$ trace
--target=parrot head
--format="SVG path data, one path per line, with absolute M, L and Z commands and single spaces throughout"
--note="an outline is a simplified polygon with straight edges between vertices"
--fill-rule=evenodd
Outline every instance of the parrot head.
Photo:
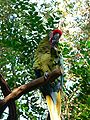
M 62 32 L 62 31 L 58 29 L 53 30 L 50 34 L 50 40 L 49 38 L 51 47 L 55 47 L 59 41 L 60 36 L 61 38 Z

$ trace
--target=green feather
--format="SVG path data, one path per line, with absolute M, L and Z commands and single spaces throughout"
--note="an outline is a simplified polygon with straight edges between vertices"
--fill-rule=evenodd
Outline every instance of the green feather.
M 34 62 L 35 61 L 33 66 L 35 70 L 36 69 L 39 69 L 43 72 L 41 73 L 45 73 L 47 70 L 47 72 L 51 72 L 53 70 L 57 68 L 60 68 L 60 65 L 56 62 L 59 61 L 60 52 L 58 48 L 57 51 L 53 50 L 51 51 L 50 43 L 47 36 L 45 39 L 41 41 L 37 49 L 36 50 L 34 58 Z

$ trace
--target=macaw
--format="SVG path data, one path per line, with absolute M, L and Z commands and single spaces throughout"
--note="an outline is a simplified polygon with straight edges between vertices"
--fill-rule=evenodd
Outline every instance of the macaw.
M 63 81 L 63 67 L 61 49 L 59 49 L 59 40 L 62 34 L 62 31 L 58 29 L 54 29 L 56 30 L 51 31 L 51 33 L 45 37 L 45 39 L 41 41 L 37 48 L 35 52 L 34 59 L 34 63 L 33 67 L 35 71 L 36 77 L 38 78 L 44 75 L 46 80 L 47 76 L 48 78 L 48 73 L 53 71 L 53 70 L 58 68 L 61 69 L 62 75 L 53 82 L 48 82 L 44 85 L 40 87 L 40 89 L 43 94 L 45 98 L 47 103 L 50 116 L 50 120 L 61 120 L 61 93 Z

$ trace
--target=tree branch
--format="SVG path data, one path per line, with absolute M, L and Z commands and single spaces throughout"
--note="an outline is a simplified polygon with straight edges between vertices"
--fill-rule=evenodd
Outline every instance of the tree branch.
M 5 104 L 3 100 L 0 100 L 0 104 L 3 104 L 1 105 L 2 107 L 0 109 L 0 117 L 4 111 L 8 105 L 9 107 L 9 115 L 7 119 L 10 120 L 16 120 L 17 115 L 16 114 L 16 106 L 14 101 L 9 102 L 11 103 L 7 103 Z M 4 96 L 5 97 L 11 93 L 11 91 L 8 85 L 0 73 L 0 84 L 2 92 Z
M 5 105 L 10 102 L 10 101 L 15 100 L 21 97 L 22 95 L 27 93 L 35 89 L 36 89 L 41 86 L 45 84 L 49 81 L 53 82 L 55 79 L 61 75 L 61 70 L 59 69 L 57 69 L 55 70 L 50 73 L 49 74 L 47 79 L 44 78 L 44 76 L 34 80 L 29 83 L 19 86 L 21 87 L 16 88 L 7 96 L 2 100 L 2 104 L 0 104 L 0 108 L 4 105 Z

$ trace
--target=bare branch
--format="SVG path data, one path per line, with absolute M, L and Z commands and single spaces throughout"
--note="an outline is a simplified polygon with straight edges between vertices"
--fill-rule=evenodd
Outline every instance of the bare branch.
M 9 103 L 5 103 L 5 101 L 1 100 L 0 99 L 0 103 L 1 105 L 0 106 L 3 106 L 0 108 L 0 117 L 4 111 L 8 105 L 9 107 L 9 115 L 7 119 L 9 120 L 13 120 L 11 119 L 16 120 L 17 115 L 16 114 L 16 106 L 14 101 L 12 101 Z M 2 92 L 4 96 L 5 97 L 11 93 L 11 91 L 8 85 L 0 73 L 0 84 Z
M 1 103 L 0 105 L 0 109 L 2 106 L 7 104 L 8 103 L 13 100 L 15 100 L 21 97 L 22 95 L 27 93 L 35 89 L 36 89 L 41 86 L 45 84 L 49 81 L 53 82 L 55 79 L 61 75 L 61 70 L 59 69 L 57 69 L 55 70 L 48 74 L 50 75 L 48 76 L 47 81 L 44 77 L 44 76 L 34 80 L 26 84 L 19 86 L 21 87 L 16 88 L 7 96 L 2 100 L 3 104 L 3 105 Z

